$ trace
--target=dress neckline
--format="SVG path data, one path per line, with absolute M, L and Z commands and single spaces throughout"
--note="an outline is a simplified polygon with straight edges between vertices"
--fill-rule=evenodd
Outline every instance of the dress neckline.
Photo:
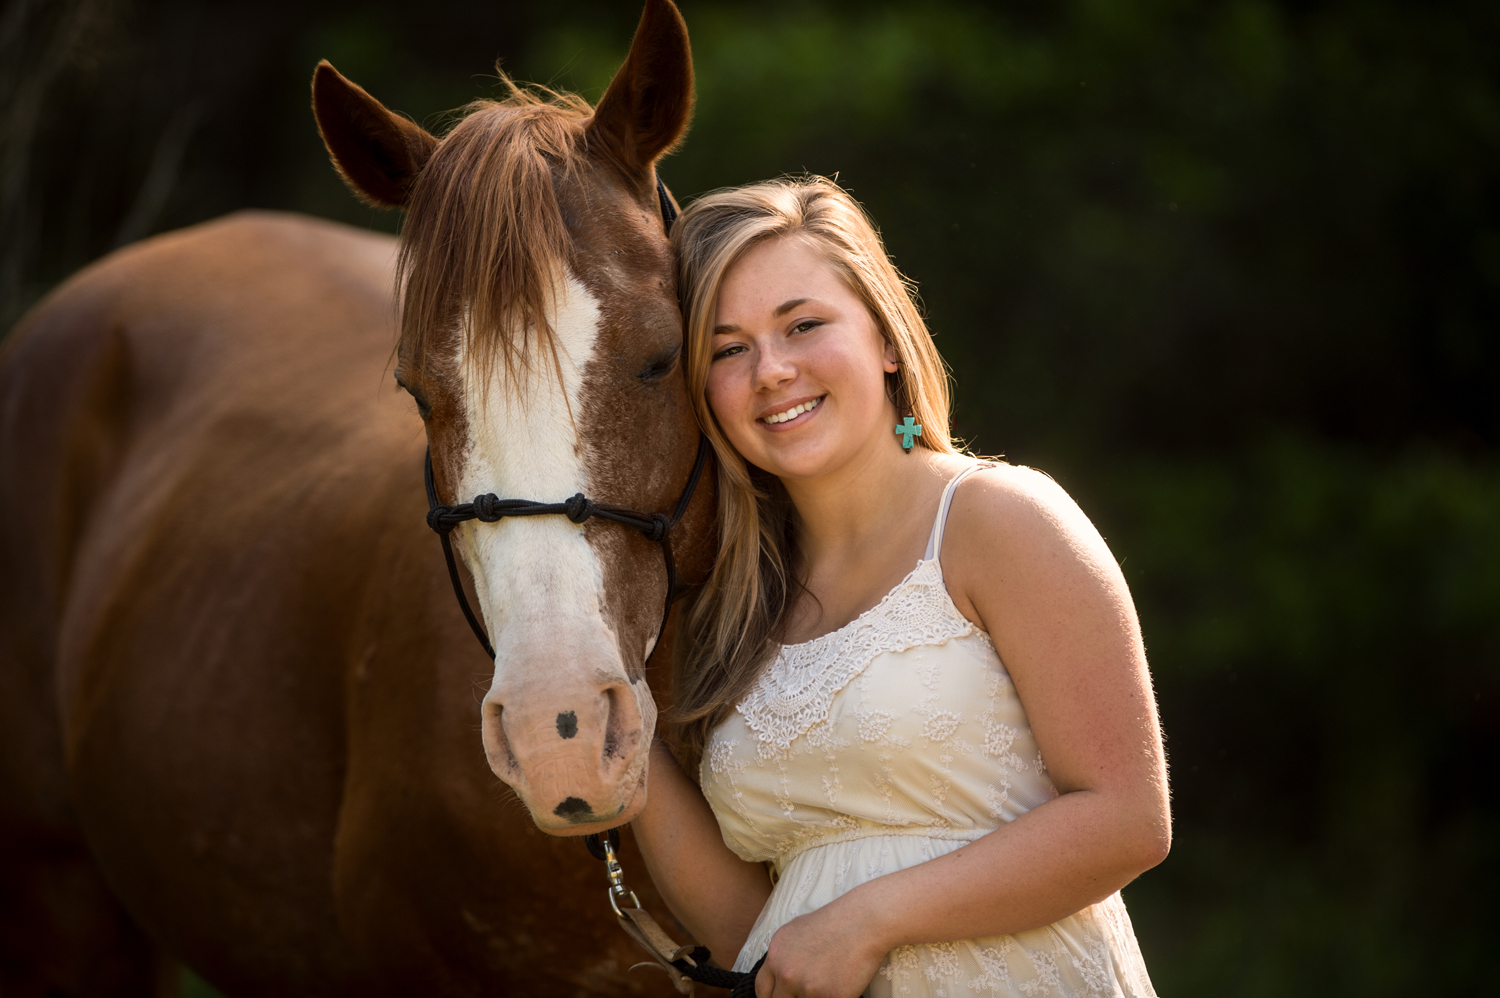
M 940 563 L 942 539 L 950 503 L 958 485 L 971 474 L 995 466 L 994 462 L 976 460 L 973 464 L 961 470 L 945 484 L 929 540 L 930 557 L 926 555 L 918 559 L 917 564 L 876 603 L 841 626 L 805 641 L 779 645 L 780 652 L 812 646 L 844 634 L 884 607 L 896 594 L 905 589 L 926 564 L 934 565 L 937 576 L 937 583 L 956 612 L 956 606 L 947 590 Z
M 920 558 L 916 565 L 876 603 L 839 627 L 801 642 L 780 644 L 781 652 L 791 649 L 803 648 L 827 641 L 852 629 L 884 607 L 899 592 L 905 589 L 917 573 L 926 565 L 933 564 L 938 576 L 938 581 L 951 603 L 951 594 L 947 594 L 946 586 L 938 558 Z

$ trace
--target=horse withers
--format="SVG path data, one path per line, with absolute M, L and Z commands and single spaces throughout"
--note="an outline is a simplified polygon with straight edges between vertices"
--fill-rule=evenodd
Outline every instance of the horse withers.
M 437 490 L 448 504 L 484 493 L 554 502 L 576 494 L 642 511 L 669 511 L 692 467 L 699 436 L 682 378 L 674 267 L 656 194 L 655 162 L 684 132 L 692 103 L 687 31 L 671 2 L 650 0 L 628 57 L 595 110 L 570 97 L 524 94 L 477 105 L 441 140 L 389 111 L 324 63 L 315 74 L 315 114 L 339 170 L 367 201 L 408 211 L 402 245 L 319 220 L 248 212 L 127 247 L 69 280 L 22 320 L 0 356 L 0 994 L 169 995 L 180 958 L 234 997 L 263 994 L 615 994 L 666 990 L 665 978 L 624 976 L 635 955 L 608 915 L 600 868 L 567 836 L 622 823 L 639 811 L 654 713 L 646 666 L 667 594 L 660 547 L 618 524 L 553 517 L 466 524 L 453 533 L 497 657 L 487 662 L 455 604 L 437 542 L 424 523 L 422 452 L 430 445 Z M 714 498 L 703 488 L 672 535 L 682 578 L 700 578 L 709 565 Z M 394 372 L 416 405 L 388 385 L 398 274 L 403 304 Z

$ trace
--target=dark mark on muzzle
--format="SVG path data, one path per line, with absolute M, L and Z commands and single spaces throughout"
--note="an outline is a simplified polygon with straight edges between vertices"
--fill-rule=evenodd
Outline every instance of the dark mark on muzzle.
M 592 819 L 593 813 L 590 805 L 585 801 L 576 797 L 568 797 L 554 809 L 554 815 L 566 819 L 575 824 L 584 822 Z
M 557 714 L 556 724 L 559 735 L 564 739 L 570 739 L 576 736 L 578 729 L 576 713 L 572 711 Z

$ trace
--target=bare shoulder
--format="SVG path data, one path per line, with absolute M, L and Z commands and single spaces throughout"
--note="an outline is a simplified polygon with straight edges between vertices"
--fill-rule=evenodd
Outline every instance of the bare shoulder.
M 1123 578 L 1103 538 L 1075 501 L 1049 475 L 1027 467 L 1003 464 L 971 475 L 956 491 L 945 532 L 941 561 L 949 589 L 960 611 L 992 632 L 1003 620 L 986 620 L 1007 605 L 1023 604 L 1034 610 L 1038 600 L 1116 604 L 1128 599 Z
M 976 473 L 960 484 L 955 494 L 945 535 L 955 540 L 955 552 L 995 543 L 1006 544 L 1093 543 L 1099 540 L 1098 532 L 1071 496 L 1046 473 L 1024 466 L 1001 464 Z

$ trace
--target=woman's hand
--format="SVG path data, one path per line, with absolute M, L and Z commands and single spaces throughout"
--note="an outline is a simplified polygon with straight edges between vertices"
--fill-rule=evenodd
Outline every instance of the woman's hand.
M 855 998 L 862 994 L 878 970 L 886 954 L 886 947 L 878 940 L 878 934 L 858 910 L 856 892 L 852 892 L 819 909 L 794 919 L 776 932 L 771 941 L 766 959 L 756 979 L 756 998 Z

